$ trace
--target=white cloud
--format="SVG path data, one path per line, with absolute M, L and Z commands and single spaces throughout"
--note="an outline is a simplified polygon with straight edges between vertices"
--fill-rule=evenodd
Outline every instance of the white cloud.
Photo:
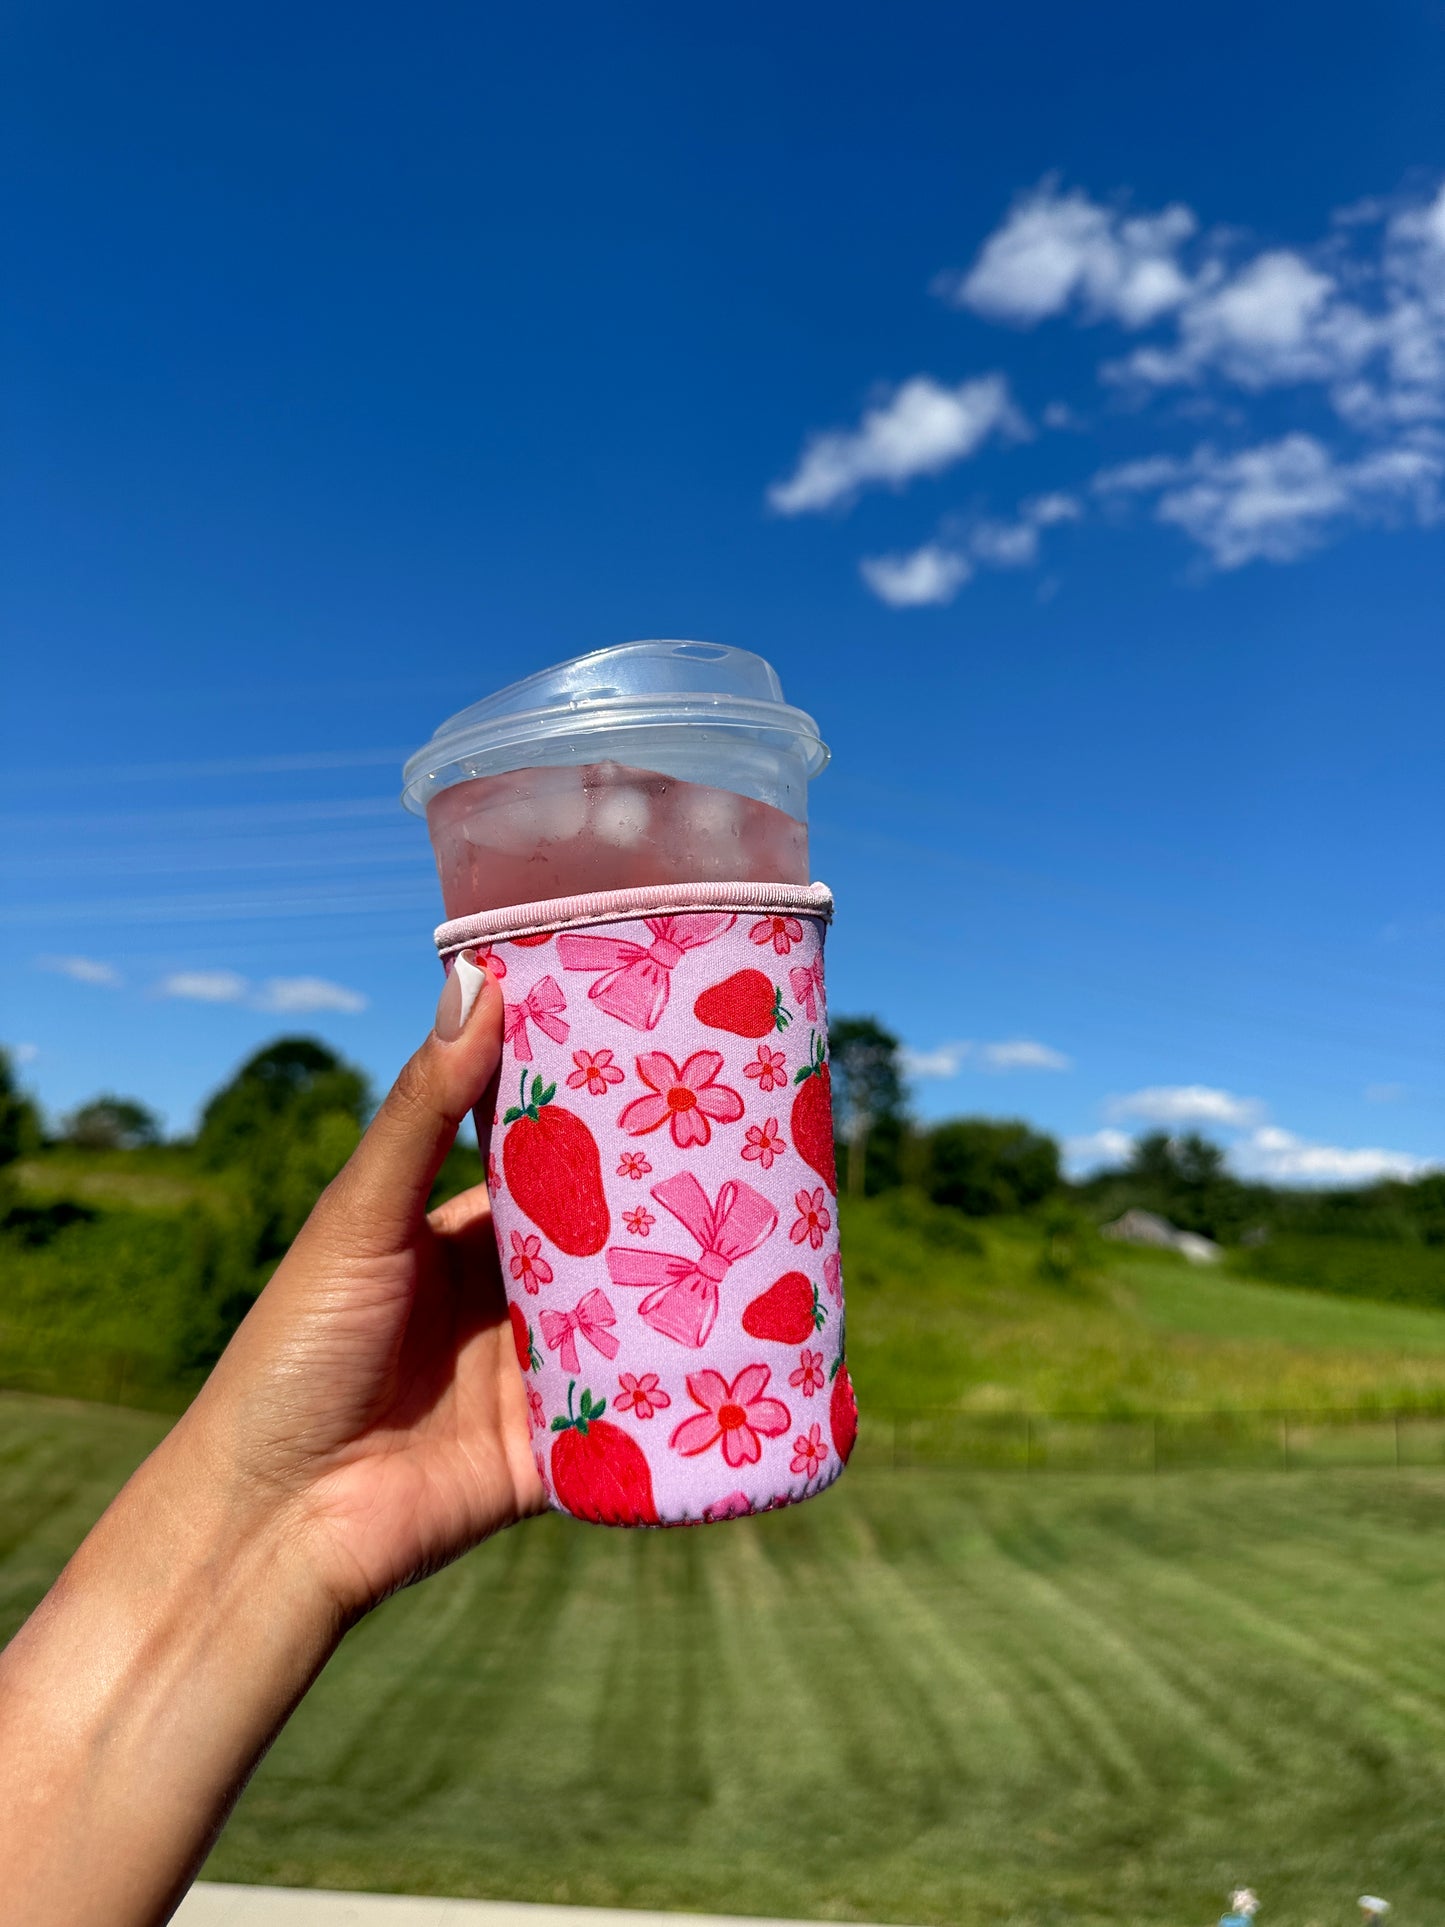
M 255 1010 L 276 1014 L 297 1015 L 331 1011 L 355 1015 L 368 1006 L 364 995 L 334 982 L 317 977 L 273 978 L 255 988 L 244 975 L 223 969 L 171 973 L 155 988 L 158 996 L 205 1003 L 242 1005 Z
M 297 1014 L 331 1011 L 354 1015 L 366 1009 L 368 1000 L 360 993 L 330 981 L 315 977 L 271 978 L 251 1000 L 254 1008 L 278 1013 Z
M 31 1042 L 21 1042 L 5 1047 L 13 1064 L 17 1066 L 26 1066 L 36 1061 L 40 1054 L 38 1046 Z
M 1104 1166 L 1122 1164 L 1128 1160 L 1134 1148 L 1134 1141 L 1126 1131 L 1105 1127 L 1091 1133 L 1070 1137 L 1063 1143 L 1064 1159 L 1072 1172 L 1081 1173 Z
M 229 970 L 205 970 L 173 973 L 165 977 L 157 987 L 157 994 L 163 997 L 209 1003 L 238 1003 L 244 1001 L 248 986 L 245 978 Z
M 900 488 L 916 476 L 934 474 L 974 454 L 991 435 L 1020 438 L 1028 428 L 1013 402 L 1006 377 L 995 372 L 948 389 L 926 375 L 913 377 L 876 406 L 866 411 L 857 430 L 830 430 L 810 437 L 791 478 L 773 485 L 767 493 L 771 506 L 785 516 L 818 511 L 848 501 L 870 483 Z
M 1084 510 L 1076 497 L 1056 491 L 1022 503 L 1013 522 L 983 518 L 930 541 L 910 553 L 867 557 L 860 562 L 860 573 L 873 592 L 891 606 L 902 608 L 950 603 L 979 567 L 1007 569 L 1031 567 L 1039 560 L 1039 530 L 1081 518 Z
M 120 972 L 112 964 L 79 955 L 45 956 L 37 960 L 40 968 L 68 977 L 73 981 L 92 986 L 113 988 L 121 986 L 123 980 Z
M 905 1076 L 924 1079 L 949 1079 L 958 1075 L 965 1059 L 974 1047 L 967 1040 L 942 1044 L 929 1050 L 904 1049 L 900 1055 Z
M 1241 1127 L 1256 1123 L 1263 1116 L 1264 1106 L 1256 1099 L 1240 1097 L 1222 1089 L 1198 1085 L 1149 1087 L 1110 1100 L 1105 1109 L 1111 1118 L 1137 1117 L 1161 1125 L 1210 1124 L 1218 1126 Z
M 1445 450 L 1429 442 L 1380 450 L 1343 462 L 1313 436 L 1296 433 L 1231 454 L 1204 443 L 1187 458 L 1154 457 L 1100 472 L 1092 485 L 1101 496 L 1156 493 L 1154 513 L 1157 520 L 1177 526 L 1205 549 L 1218 569 L 1233 569 L 1258 559 L 1289 563 L 1319 545 L 1334 526 L 1344 521 L 1367 522 L 1408 517 L 1427 527 L 1440 517 Z
M 1072 1068 L 1072 1060 L 1065 1055 L 1035 1040 L 1015 1039 L 983 1045 L 979 1054 L 987 1069 L 998 1072 L 1021 1070 L 1066 1071 Z
M 1409 1153 L 1371 1147 L 1347 1148 L 1310 1142 L 1278 1127 L 1267 1126 L 1254 1131 L 1249 1138 L 1231 1151 L 1231 1160 L 1242 1175 L 1275 1183 L 1332 1186 L 1369 1184 L 1383 1178 L 1412 1178 L 1439 1166 L 1439 1162 Z
M 1002 569 L 1031 566 L 1038 559 L 1039 541 L 1037 528 L 1028 521 L 1008 523 L 985 520 L 975 526 L 969 538 L 970 551 L 979 561 L 989 566 Z
M 1018 199 L 1002 227 L 988 238 L 968 272 L 940 277 L 936 289 L 953 303 L 989 318 L 1029 326 L 1078 304 L 1090 319 L 1111 318 L 1132 329 L 1148 324 L 1185 302 L 1192 284 L 1176 256 L 1198 225 L 1191 210 L 1176 204 L 1155 215 L 1131 216 L 1098 204 L 1078 190 L 1061 195 L 1052 180 Z
M 968 558 L 936 542 L 928 542 L 910 553 L 863 557 L 859 565 L 861 576 L 874 593 L 891 607 L 905 608 L 948 604 L 974 572 Z
M 926 1050 L 905 1049 L 901 1056 L 905 1074 L 915 1078 L 948 1079 L 958 1076 L 966 1062 L 973 1061 L 986 1071 L 1000 1073 L 1023 1070 L 1066 1071 L 1072 1068 L 1072 1060 L 1048 1046 L 1030 1038 L 976 1044 L 970 1041 L 954 1040 Z
M 1035 527 L 1042 528 L 1081 519 L 1083 515 L 1083 507 L 1077 497 L 1061 492 L 1052 492 L 1033 499 L 1023 505 L 1023 514 Z

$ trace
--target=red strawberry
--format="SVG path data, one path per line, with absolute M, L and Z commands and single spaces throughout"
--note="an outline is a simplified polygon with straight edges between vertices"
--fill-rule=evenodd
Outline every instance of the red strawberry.
M 533 947 L 543 945 L 550 941 L 552 932 L 542 932 L 529 935 L 515 937 L 509 941 L 520 947 Z
M 574 1381 L 569 1382 L 568 1416 L 552 1420 L 552 1431 L 557 1434 L 551 1453 L 552 1484 L 558 1504 L 576 1517 L 603 1524 L 629 1526 L 660 1525 L 647 1458 L 636 1442 L 621 1428 L 602 1419 L 607 1400 L 594 1402 L 590 1390 L 584 1389 L 577 1412 L 573 1412 Z
M 775 985 L 758 969 L 744 969 L 702 992 L 695 1001 L 694 1014 L 703 1024 L 751 1039 L 759 1039 L 786 1028 L 791 1019 L 782 1004 L 782 988 Z
M 502 1120 L 508 1129 L 501 1148 L 504 1175 L 513 1200 L 550 1241 L 570 1257 L 586 1257 L 600 1252 L 610 1232 L 610 1218 L 605 1197 L 598 1148 L 588 1126 L 577 1115 L 554 1103 L 556 1083 L 544 1087 L 540 1076 L 533 1076 L 529 1103 L 526 1070 L 522 1071 L 520 1105 L 506 1110 Z
M 821 1305 L 817 1289 L 801 1271 L 789 1271 L 748 1305 L 742 1315 L 743 1329 L 753 1337 L 795 1346 L 813 1337 L 826 1321 L 827 1313 Z
M 841 1359 L 837 1362 L 830 1400 L 830 1424 L 835 1450 L 841 1463 L 846 1463 L 850 1456 L 856 1440 L 858 1425 L 857 1402 L 847 1366 Z
M 810 1062 L 797 1073 L 794 1080 L 799 1087 L 791 1109 L 791 1131 L 794 1148 L 808 1165 L 823 1178 L 829 1190 L 836 1196 L 837 1186 L 831 1099 L 831 1077 L 822 1041 L 815 1032 L 810 1040 Z
M 514 1303 L 509 1305 L 509 1318 L 518 1362 L 523 1373 L 540 1369 L 542 1362 L 541 1355 L 536 1346 L 531 1329 L 521 1308 Z

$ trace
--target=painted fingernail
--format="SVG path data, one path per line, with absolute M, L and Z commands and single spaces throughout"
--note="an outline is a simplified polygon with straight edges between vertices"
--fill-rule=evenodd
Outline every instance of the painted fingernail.
M 436 1036 L 443 1042 L 451 1042 L 460 1036 L 480 996 L 487 979 L 487 971 L 464 952 L 456 956 L 439 999 L 434 1026 Z

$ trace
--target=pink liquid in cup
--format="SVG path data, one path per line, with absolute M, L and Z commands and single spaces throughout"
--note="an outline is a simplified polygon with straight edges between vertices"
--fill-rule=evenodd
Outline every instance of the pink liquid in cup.
M 683 882 L 733 881 L 807 883 L 809 879 L 807 826 L 778 808 L 734 792 L 608 761 L 568 767 L 539 767 L 462 782 L 435 795 L 426 813 L 448 918 L 575 894 Z
M 448 919 L 580 894 L 682 883 L 738 882 L 808 884 L 807 787 L 829 756 L 811 716 L 787 703 L 775 670 L 751 652 L 704 643 L 655 641 L 623 644 L 560 664 L 511 685 L 448 720 L 406 766 L 404 801 L 428 821 Z

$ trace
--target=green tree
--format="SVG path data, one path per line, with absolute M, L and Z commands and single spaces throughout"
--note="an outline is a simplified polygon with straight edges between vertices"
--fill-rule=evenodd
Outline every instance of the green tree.
M 905 1092 L 899 1060 L 900 1041 L 871 1017 L 841 1017 L 829 1025 L 829 1058 L 835 1110 L 835 1130 L 845 1149 L 846 1188 L 852 1195 L 889 1188 L 898 1183 L 898 1149 L 905 1122 Z
M 354 1150 L 372 1104 L 366 1075 L 311 1038 L 285 1038 L 256 1053 L 206 1106 L 197 1139 L 197 1152 L 207 1166 L 234 1169 L 241 1177 L 246 1201 L 251 1261 L 264 1271 L 283 1255 L 320 1193 Z
M 0 1167 L 8 1165 L 38 1149 L 42 1136 L 39 1113 L 32 1099 L 19 1088 L 11 1054 L 0 1046 Z
M 62 1136 L 67 1143 L 86 1149 L 131 1149 L 160 1142 L 160 1121 L 154 1113 L 136 1099 L 103 1093 L 69 1115 L 64 1122 Z
M 968 1119 L 950 1120 L 931 1129 L 924 1140 L 924 1187 L 932 1201 L 977 1217 L 1017 1212 L 1053 1194 L 1060 1185 L 1060 1157 L 1058 1143 L 1019 1120 Z

